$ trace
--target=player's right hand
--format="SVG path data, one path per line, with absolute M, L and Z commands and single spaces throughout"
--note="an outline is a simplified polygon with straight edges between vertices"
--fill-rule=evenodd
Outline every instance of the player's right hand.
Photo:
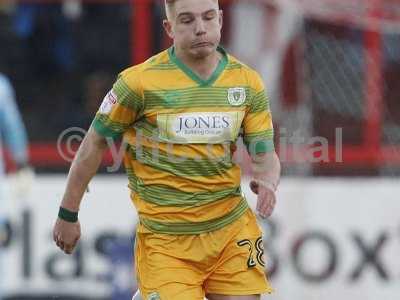
M 67 254 L 71 254 L 75 248 L 81 235 L 81 229 L 79 221 L 73 223 L 65 221 L 59 218 L 58 218 L 54 226 L 53 233 L 53 239 L 57 246 L 63 251 Z

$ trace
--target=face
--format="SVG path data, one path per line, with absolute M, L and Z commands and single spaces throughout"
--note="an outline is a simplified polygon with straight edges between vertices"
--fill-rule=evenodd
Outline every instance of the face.
M 171 13 L 168 20 L 164 20 L 164 26 L 168 34 L 174 41 L 175 48 L 185 55 L 197 59 L 206 57 L 214 52 L 219 44 L 221 36 L 222 20 L 222 11 L 219 10 L 217 1 L 209 0 L 178 0 L 171 8 Z

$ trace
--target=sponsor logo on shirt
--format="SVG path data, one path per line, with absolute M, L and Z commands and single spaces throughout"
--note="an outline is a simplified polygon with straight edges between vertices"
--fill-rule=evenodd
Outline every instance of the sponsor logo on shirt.
M 176 143 L 221 143 L 230 141 L 234 141 L 237 137 L 243 118 L 245 112 L 239 111 L 233 112 L 200 112 L 192 113 L 170 114 L 159 114 L 157 117 L 157 121 L 160 134 L 160 139 L 166 141 Z
M 108 114 L 111 112 L 112 108 L 117 102 L 117 97 L 115 93 L 114 93 L 113 90 L 109 91 L 103 100 L 99 110 L 101 114 Z

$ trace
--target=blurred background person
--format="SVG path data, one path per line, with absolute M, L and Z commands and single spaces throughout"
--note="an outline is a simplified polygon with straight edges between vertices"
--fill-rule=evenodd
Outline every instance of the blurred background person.
M 6 147 L 14 160 L 17 172 L 15 177 L 17 186 L 15 188 L 14 192 L 17 192 L 19 198 L 25 192 L 29 185 L 28 178 L 32 176 L 32 172 L 28 162 L 27 134 L 15 100 L 15 94 L 10 82 L 5 75 L 0 73 L 0 132 L 1 136 L 0 143 L 0 149 L 2 150 Z M 4 201 L 8 201 L 11 199 L 6 199 L 3 188 L 5 167 L 3 160 L 3 151 L 0 152 L 0 228 L 5 228 L 5 216 L 1 208 Z M 0 250 L 0 288 L 1 286 L 1 281 L 4 276 L 5 270 L 1 266 L 1 248 Z M 1 288 L 0 290 L 0 300 L 1 298 Z M 0 231 L 4 232 L 4 229 Z M 2 244 L 0 240 L 0 245 Z

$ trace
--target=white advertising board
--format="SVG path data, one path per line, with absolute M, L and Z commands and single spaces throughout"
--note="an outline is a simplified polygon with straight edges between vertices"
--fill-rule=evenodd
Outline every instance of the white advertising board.
M 276 290 L 274 294 L 264 298 L 275 300 L 319 300 L 356 299 L 365 300 L 400 299 L 400 185 L 398 179 L 292 179 L 284 178 L 281 184 L 278 195 L 278 203 L 272 219 L 262 224 L 265 229 L 265 243 L 269 268 L 272 273 L 270 278 Z M 92 182 L 81 207 L 80 217 L 82 228 L 82 237 L 79 250 L 74 256 L 66 256 L 55 247 L 51 233 L 65 185 L 65 176 L 39 176 L 35 182 L 32 192 L 23 199 L 7 198 L 1 201 L 11 227 L 10 241 L 2 251 L 1 275 L 7 295 L 20 294 L 31 295 L 52 294 L 89 296 L 93 299 L 106 297 L 110 292 L 110 284 L 107 279 L 111 271 L 110 261 L 105 254 L 103 246 L 112 235 L 132 236 L 137 217 L 129 198 L 126 178 L 122 176 L 98 176 Z M 243 190 L 253 208 L 256 199 L 249 189 L 247 179 L 243 185 Z

